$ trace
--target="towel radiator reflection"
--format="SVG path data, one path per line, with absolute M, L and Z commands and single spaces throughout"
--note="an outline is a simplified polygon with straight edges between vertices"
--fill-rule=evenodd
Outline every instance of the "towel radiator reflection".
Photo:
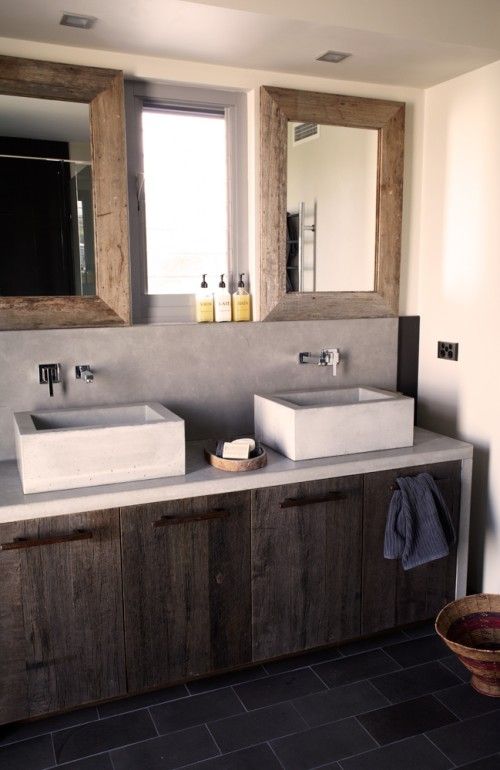
M 306 225 L 305 202 L 301 201 L 299 204 L 298 251 L 298 292 L 304 292 L 304 269 L 312 270 L 312 291 L 316 291 L 316 232 L 317 210 L 317 202 L 314 203 L 313 216 L 313 224 Z M 312 247 L 312 267 L 305 268 L 304 250 L 305 244 L 305 233 L 308 231 L 313 234 Z

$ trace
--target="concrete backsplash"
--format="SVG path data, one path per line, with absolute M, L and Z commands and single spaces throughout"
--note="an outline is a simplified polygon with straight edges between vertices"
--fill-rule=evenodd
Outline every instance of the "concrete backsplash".
M 13 411 L 158 400 L 185 419 L 188 440 L 253 432 L 253 393 L 290 389 L 350 386 L 360 384 L 396 389 L 398 318 L 352 320 L 193 325 L 136 326 L 127 328 L 0 332 L 0 460 L 12 459 L 15 455 L 12 415 Z M 301 351 L 319 352 L 322 347 L 339 347 L 342 361 L 335 379 L 331 367 L 297 366 L 297 354 Z M 61 363 L 64 385 L 54 385 L 54 398 L 49 398 L 48 387 L 38 384 L 38 363 Z M 91 385 L 75 380 L 75 364 L 90 364 L 95 373 L 95 382 Z

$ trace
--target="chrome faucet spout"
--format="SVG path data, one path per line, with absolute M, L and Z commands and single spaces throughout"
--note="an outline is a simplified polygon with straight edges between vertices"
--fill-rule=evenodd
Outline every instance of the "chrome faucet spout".
M 89 384 L 94 383 L 94 373 L 89 365 L 77 365 L 75 368 L 75 375 L 76 379 L 80 379 Z
M 300 352 L 298 358 L 298 364 L 313 364 L 321 366 L 332 366 L 332 373 L 335 377 L 337 372 L 337 367 L 340 362 L 340 353 L 338 348 L 334 348 L 330 349 L 322 349 L 319 354 L 313 354 L 309 352 Z

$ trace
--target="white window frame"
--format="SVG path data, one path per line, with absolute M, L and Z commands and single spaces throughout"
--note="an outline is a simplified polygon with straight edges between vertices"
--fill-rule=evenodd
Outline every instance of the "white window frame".
M 195 285 L 192 294 L 147 294 L 147 268 L 145 214 L 143 189 L 142 114 L 143 106 L 148 105 L 212 109 L 223 108 L 227 127 L 228 211 L 229 242 L 228 247 L 229 274 L 226 283 L 230 291 L 234 290 L 239 272 L 249 273 L 248 246 L 247 144 L 246 105 L 246 94 L 241 92 L 137 81 L 125 81 L 129 205 L 132 291 L 132 314 L 134 323 L 170 323 L 195 322 Z

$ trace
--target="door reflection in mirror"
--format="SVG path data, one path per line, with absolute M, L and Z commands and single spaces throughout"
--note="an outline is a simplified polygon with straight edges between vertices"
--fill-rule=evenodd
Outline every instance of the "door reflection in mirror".
M 94 226 L 90 145 L 89 108 L 87 104 L 5 95 L 0 95 L 0 226 L 2 234 L 0 245 L 0 296 L 40 296 L 95 295 Z
M 377 199 L 378 130 L 293 122 L 288 122 L 287 170 L 287 292 L 374 291 L 375 271 Z

